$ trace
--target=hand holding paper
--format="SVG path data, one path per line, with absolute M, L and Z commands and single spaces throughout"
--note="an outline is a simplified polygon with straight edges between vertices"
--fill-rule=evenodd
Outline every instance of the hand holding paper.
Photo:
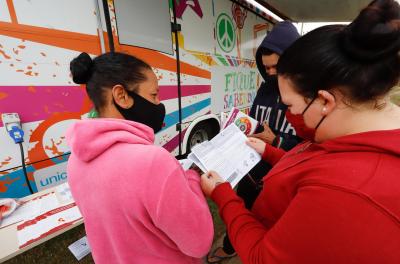
M 258 138 L 267 143 L 271 145 L 274 140 L 276 136 L 272 131 L 268 125 L 269 124 L 265 123 L 263 125 L 264 131 L 256 134 L 250 135 L 253 137 Z
M 224 181 L 228 181 L 233 188 L 261 159 L 260 155 L 253 149 L 246 144 L 247 138 L 236 125 L 232 123 L 211 140 L 197 145 L 192 148 L 192 152 L 187 157 L 191 160 L 204 172 L 214 171 L 218 173 Z
M 266 143 L 260 139 L 252 137 L 249 137 L 247 142 L 246 143 L 258 153 L 261 155 L 263 154 L 266 146 Z
M 225 182 L 224 179 L 221 178 L 217 172 L 211 171 L 207 173 L 206 173 L 201 176 L 201 187 L 203 191 L 204 194 L 208 197 L 210 197 L 213 191 L 218 184 Z

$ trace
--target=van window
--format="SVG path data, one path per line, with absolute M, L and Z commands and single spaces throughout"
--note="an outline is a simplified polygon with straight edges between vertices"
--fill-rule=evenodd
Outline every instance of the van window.
M 132 0 L 114 0 L 114 3 L 118 34 L 120 44 L 136 46 L 147 48 L 170 54 L 173 55 L 171 27 L 171 18 L 169 5 L 169 1 L 154 1 Z

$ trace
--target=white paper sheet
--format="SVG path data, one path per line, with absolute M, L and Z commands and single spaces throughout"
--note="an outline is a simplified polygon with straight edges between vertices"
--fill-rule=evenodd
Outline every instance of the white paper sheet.
M 82 217 L 79 210 L 76 205 L 73 203 L 46 212 L 29 220 L 25 221 L 21 223 L 17 226 L 17 235 L 20 248 L 24 247 L 67 226 L 71 224 Z
M 233 188 L 261 159 L 260 155 L 253 149 L 246 144 L 247 138 L 234 123 L 232 124 L 222 131 L 210 141 L 199 144 L 193 147 L 191 159 L 195 157 L 204 168 L 207 171 L 213 170 L 217 172 L 222 178 L 230 183 Z
M 221 130 L 226 127 L 226 122 L 228 118 L 229 113 L 221 112 L 220 117 Z
M 0 228 L 1 228 L 15 223 L 33 218 L 47 211 L 57 208 L 60 204 L 54 192 L 53 192 L 35 198 L 26 202 L 17 208 L 12 214 L 2 220 Z
M 188 156 L 188 159 L 192 161 L 197 167 L 205 173 L 207 172 L 207 170 L 198 158 L 192 153 L 191 152 Z
M 193 165 L 193 161 L 192 161 L 188 159 L 180 159 L 182 160 L 178 160 L 183 169 L 184 170 L 186 171 L 187 170 Z
M 69 202 L 73 201 L 73 198 L 71 193 L 70 188 L 67 182 L 61 184 L 56 187 L 56 190 L 59 195 L 60 199 L 63 203 L 65 202 Z
M 91 251 L 88 241 L 86 236 L 83 237 L 67 247 L 76 258 L 79 261 L 84 257 L 90 253 Z

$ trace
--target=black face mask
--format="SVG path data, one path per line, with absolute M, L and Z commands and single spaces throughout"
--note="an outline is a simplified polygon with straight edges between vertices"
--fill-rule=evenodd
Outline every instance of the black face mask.
M 134 103 L 132 107 L 125 109 L 121 107 L 114 101 L 114 103 L 119 111 L 125 119 L 141 123 L 146 125 L 150 127 L 154 130 L 154 134 L 161 130 L 163 123 L 166 111 L 165 106 L 161 103 L 157 105 L 152 103 L 144 98 L 136 94 L 135 92 L 127 91 L 128 94 L 134 99 Z
M 273 89 L 278 89 L 278 78 L 276 74 L 274 75 L 267 75 L 265 80 L 266 84 L 267 87 Z

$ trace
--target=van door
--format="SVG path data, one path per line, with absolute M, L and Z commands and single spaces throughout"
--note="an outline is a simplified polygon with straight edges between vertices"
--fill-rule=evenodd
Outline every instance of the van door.
M 166 107 L 166 115 L 163 129 L 157 134 L 155 143 L 164 147 L 176 155 L 181 154 L 180 144 L 181 140 L 181 125 L 182 115 L 181 110 L 180 81 L 179 46 L 175 44 L 178 38 L 171 34 L 173 30 L 177 30 L 180 28 L 175 27 L 173 21 L 174 1 L 168 1 L 116 0 L 112 1 L 102 0 L 107 3 L 109 14 L 108 18 L 106 12 L 103 17 L 105 21 L 103 29 L 109 29 L 105 37 L 106 45 L 112 50 L 111 45 L 114 45 L 115 51 L 125 52 L 145 61 L 152 67 L 159 81 L 160 97 Z

